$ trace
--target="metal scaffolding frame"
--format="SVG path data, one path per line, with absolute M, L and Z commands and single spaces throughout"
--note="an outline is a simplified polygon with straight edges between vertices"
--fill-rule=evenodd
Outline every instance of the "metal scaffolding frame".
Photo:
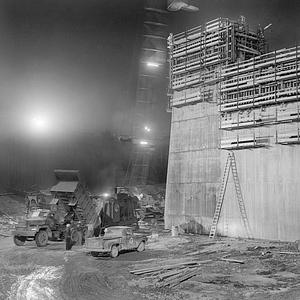
M 131 155 L 129 168 L 128 168 L 125 180 L 125 184 L 130 185 L 145 185 L 147 182 L 151 157 L 153 150 L 153 146 L 150 142 L 141 146 L 139 142 L 151 139 L 149 132 L 145 132 L 144 126 L 153 119 L 154 108 L 155 102 L 160 100 L 159 90 L 155 87 L 160 83 L 160 79 L 164 74 L 167 53 L 166 48 L 167 26 L 167 14 L 165 1 L 149 0 L 144 0 L 144 8 L 143 31 L 142 43 L 139 66 L 139 70 L 136 94 L 136 101 L 133 124 L 133 130 L 132 135 L 135 141 Z
M 240 17 L 239 21 L 233 21 L 226 18 L 219 18 L 206 23 L 203 27 L 199 26 L 175 35 L 171 34 L 168 39 L 168 43 L 170 63 L 170 81 L 169 85 L 170 107 L 177 107 L 203 101 L 214 101 L 216 97 L 216 84 L 221 78 L 220 73 L 221 67 L 239 61 L 247 60 L 262 53 L 261 41 L 262 35 L 250 30 L 244 17 Z
M 299 50 L 297 46 L 292 48 L 279 50 L 259 56 L 244 62 L 229 65 L 223 68 L 220 86 L 220 99 L 219 103 L 220 117 L 220 129 L 230 131 L 221 142 L 221 149 L 231 149 L 248 147 L 269 146 L 271 138 L 275 143 L 284 144 L 295 144 L 299 143 L 299 123 L 300 119 L 299 110 L 299 59 Z M 258 131 L 260 127 L 271 126 L 273 125 L 271 134 L 267 137 L 264 130 Z M 248 133 L 252 128 L 252 134 Z

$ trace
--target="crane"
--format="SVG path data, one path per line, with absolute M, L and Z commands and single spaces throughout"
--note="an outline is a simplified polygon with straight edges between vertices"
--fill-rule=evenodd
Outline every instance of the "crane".
M 143 32 L 142 47 L 141 51 L 136 96 L 135 114 L 133 122 L 133 129 L 132 136 L 121 140 L 126 141 L 130 141 L 133 145 L 133 149 L 124 181 L 124 185 L 144 185 L 147 183 L 150 161 L 155 145 L 154 140 L 156 139 L 149 124 L 153 123 L 153 118 L 155 114 L 153 108 L 156 101 L 160 101 L 165 96 L 159 87 L 162 81 L 166 79 L 166 72 L 167 50 L 166 46 L 167 32 L 167 21 L 168 11 L 172 12 L 181 10 L 190 12 L 194 12 L 200 9 L 190 4 L 189 0 L 166 0 L 165 2 L 153 0 L 144 0 L 144 9 Z

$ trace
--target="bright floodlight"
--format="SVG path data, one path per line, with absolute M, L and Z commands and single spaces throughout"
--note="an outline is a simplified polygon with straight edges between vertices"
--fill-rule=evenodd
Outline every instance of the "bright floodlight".
M 144 140 L 142 140 L 141 142 L 140 140 L 140 145 L 148 145 L 148 142 Z
M 151 68 L 158 68 L 160 65 L 158 63 L 152 62 L 147 62 L 147 66 Z
M 151 130 L 151 128 L 147 126 L 144 127 L 145 131 L 150 132 Z
M 105 197 L 109 197 L 111 195 L 108 193 L 103 193 L 102 196 Z
M 33 131 L 39 132 L 43 132 L 47 130 L 48 130 L 49 124 L 48 119 L 43 116 L 36 116 L 31 119 L 31 127 Z

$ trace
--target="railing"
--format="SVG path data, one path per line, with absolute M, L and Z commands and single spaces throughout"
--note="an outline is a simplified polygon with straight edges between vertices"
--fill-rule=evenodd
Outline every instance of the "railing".
M 282 132 L 277 132 L 276 137 L 276 143 L 279 144 L 287 145 L 290 144 L 300 144 L 300 139 L 299 128 L 294 128 L 296 129 Z
M 227 113 L 222 113 L 220 117 L 220 129 L 229 130 L 240 129 L 245 128 L 262 126 L 278 124 L 282 123 L 299 122 L 300 120 L 300 111 L 299 106 L 297 102 L 294 103 L 286 104 L 283 106 L 270 106 L 263 109 L 255 109 L 248 111 L 238 111 Z
M 243 136 L 236 135 L 235 137 L 228 139 L 221 140 L 221 144 L 219 148 L 228 150 L 239 149 L 244 149 L 262 147 L 268 147 L 270 143 L 270 137 L 268 136 L 257 136 L 254 134 L 250 135 L 241 135 Z

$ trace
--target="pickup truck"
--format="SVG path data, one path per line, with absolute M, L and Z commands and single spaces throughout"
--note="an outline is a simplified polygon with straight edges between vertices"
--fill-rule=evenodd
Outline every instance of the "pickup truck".
M 105 229 L 104 236 L 97 237 L 87 238 L 85 242 L 85 250 L 91 253 L 92 256 L 96 257 L 101 253 L 105 254 L 110 254 L 111 257 L 114 258 L 118 256 L 120 251 L 125 250 L 136 250 L 140 252 L 145 250 L 145 245 L 148 238 L 144 235 L 133 232 L 133 228 L 126 226 L 112 226 Z

